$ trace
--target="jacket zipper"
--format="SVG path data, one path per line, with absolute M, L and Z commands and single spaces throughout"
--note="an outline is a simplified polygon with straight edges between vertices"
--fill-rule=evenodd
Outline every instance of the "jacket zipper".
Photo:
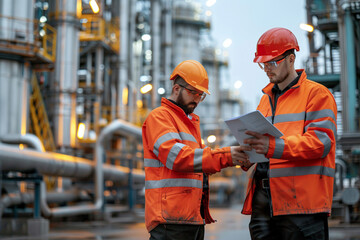
M 271 217 L 273 217 L 273 213 L 272 200 L 270 188 L 270 179 L 269 175 L 270 169 L 270 160 L 269 162 L 269 167 L 267 175 L 268 175 L 269 187 L 266 191 L 269 199 L 270 216 Z M 277 99 L 276 100 L 274 96 L 274 103 L 273 103 L 270 95 L 268 95 L 269 97 L 270 104 L 272 111 L 272 124 L 274 123 L 275 111 L 276 111 Z
M 276 110 L 278 100 L 283 94 L 287 94 L 289 92 L 287 91 L 297 87 L 292 86 L 287 90 L 278 96 L 274 95 L 274 103 L 272 100 L 271 96 L 268 94 L 267 93 L 269 100 L 272 112 L 272 124 L 274 124 L 274 121 Z M 269 162 L 268 178 L 269 180 L 269 188 L 267 191 L 269 199 L 270 211 L 270 216 L 273 217 L 273 212 L 272 201 L 270 187 L 270 179 L 269 175 L 270 169 L 270 160 Z M 321 174 L 322 176 L 322 173 Z

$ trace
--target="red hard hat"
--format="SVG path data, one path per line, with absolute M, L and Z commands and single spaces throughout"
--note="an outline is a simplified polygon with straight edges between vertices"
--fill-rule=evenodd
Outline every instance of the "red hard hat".
M 283 28 L 272 28 L 264 33 L 259 39 L 257 43 L 257 50 L 253 62 L 260 63 L 267 62 L 281 55 L 288 50 L 293 49 L 299 50 L 299 46 L 296 38 L 294 34 L 290 30 Z
M 177 76 L 179 76 L 184 79 L 187 83 L 198 90 L 206 93 L 210 95 L 210 93 L 208 90 L 208 84 L 209 82 L 207 73 L 205 69 L 202 64 L 197 61 L 193 60 L 186 60 L 177 65 L 170 77 L 170 80 L 174 80 Z

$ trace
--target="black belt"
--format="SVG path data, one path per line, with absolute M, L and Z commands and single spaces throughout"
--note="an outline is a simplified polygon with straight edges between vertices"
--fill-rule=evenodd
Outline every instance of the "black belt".
M 269 179 L 268 178 L 265 178 L 261 179 L 257 179 L 255 180 L 256 184 L 256 188 L 257 187 L 265 189 L 269 189 L 270 187 L 269 183 Z

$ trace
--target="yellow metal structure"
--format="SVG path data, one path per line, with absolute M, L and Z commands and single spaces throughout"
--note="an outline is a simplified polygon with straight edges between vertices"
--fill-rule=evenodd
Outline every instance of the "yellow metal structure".
M 56 55 L 56 37 L 57 33 L 55 28 L 52 27 L 48 24 L 43 24 L 42 31 L 39 32 L 39 36 L 44 35 L 37 40 L 42 43 L 42 47 L 40 48 L 38 52 L 46 58 L 53 62 L 55 61 Z
M 48 24 L 39 22 L 38 20 L 33 20 L 22 18 L 17 18 L 0 15 L 0 20 L 4 23 L 1 29 L 2 35 L 7 37 L 0 39 L 0 52 L 9 54 L 13 54 L 28 57 L 30 61 L 34 61 L 36 63 L 51 63 L 55 61 L 56 53 L 56 30 Z M 20 28 L 15 30 L 14 25 L 23 26 Z
M 88 17 L 83 19 L 82 24 L 83 29 L 80 33 L 80 41 L 101 41 L 108 45 L 114 52 L 118 53 L 120 48 L 119 35 L 120 34 L 119 25 L 116 21 L 110 22 L 106 22 L 103 18 L 99 17 Z
M 49 123 L 47 114 L 43 100 L 35 73 L 34 72 L 31 82 L 32 90 L 30 100 L 30 115 L 32 124 L 32 128 L 36 136 L 43 142 L 44 148 L 48 151 L 55 151 L 55 146 L 53 134 Z
M 130 120 L 130 116 L 132 119 L 134 119 L 130 122 L 137 126 L 141 127 L 146 118 L 151 111 L 152 109 L 141 107 L 137 107 L 134 111 L 129 111 L 128 107 L 126 107 L 125 114 L 125 118 Z M 115 119 L 118 115 L 118 113 L 116 109 L 113 113 L 112 110 L 111 106 L 102 106 L 102 119 L 106 119 L 106 123 L 105 125 L 115 120 Z M 132 112 L 132 116 L 131 117 L 130 112 Z M 103 127 L 105 126 L 100 126 Z

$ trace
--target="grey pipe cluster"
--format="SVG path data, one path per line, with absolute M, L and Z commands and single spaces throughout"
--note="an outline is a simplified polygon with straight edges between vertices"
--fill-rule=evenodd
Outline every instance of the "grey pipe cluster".
M 0 141 L 11 143 L 26 143 L 34 147 L 37 151 L 27 149 L 21 150 L 17 147 L 15 147 L 5 144 L 0 144 L 0 158 L 2 162 L 2 170 L 7 171 L 18 171 L 23 172 L 35 170 L 41 174 L 52 176 L 58 176 L 72 178 L 82 179 L 94 177 L 95 183 L 95 200 L 94 204 L 66 207 L 62 207 L 50 209 L 47 204 L 46 188 L 44 182 L 41 186 L 41 210 L 45 217 L 57 217 L 75 215 L 95 212 L 100 210 L 103 204 L 103 185 L 104 179 L 108 180 L 124 182 L 128 180 L 129 168 L 125 167 L 103 164 L 104 148 L 105 141 L 109 139 L 115 133 L 125 137 L 131 137 L 136 140 L 141 140 L 141 132 L 140 128 L 125 121 L 121 120 L 115 120 L 101 131 L 95 146 L 95 161 L 91 161 L 86 159 L 52 152 L 38 152 L 42 149 L 39 143 L 34 136 L 3 137 Z M 135 183 L 144 183 L 144 171 L 139 169 L 132 169 L 133 179 Z M 6 205 L 12 204 L 10 199 L 6 198 Z M 13 198 L 14 203 L 22 200 L 18 198 Z

